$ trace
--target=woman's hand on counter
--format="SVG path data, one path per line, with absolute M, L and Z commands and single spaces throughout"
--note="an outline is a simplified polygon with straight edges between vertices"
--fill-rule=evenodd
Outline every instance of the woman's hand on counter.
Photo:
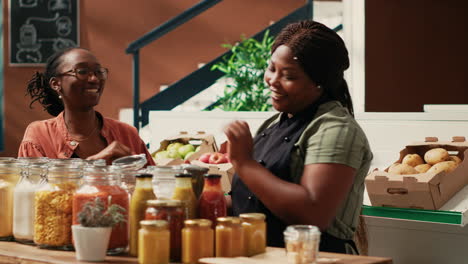
M 94 155 L 88 157 L 87 160 L 90 160 L 105 159 L 107 164 L 111 164 L 113 160 L 114 160 L 121 157 L 131 155 L 133 154 L 129 147 L 117 141 L 113 141 L 112 143 L 108 145 L 108 146 L 98 153 Z

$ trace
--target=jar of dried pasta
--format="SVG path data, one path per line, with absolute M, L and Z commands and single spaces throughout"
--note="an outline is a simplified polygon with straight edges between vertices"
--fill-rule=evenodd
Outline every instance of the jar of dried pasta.
M 6 241 L 13 239 L 13 223 L 14 189 L 16 185 L 20 178 L 21 172 L 21 163 L 13 158 L 0 158 L 0 240 Z
M 72 217 L 72 203 L 74 194 L 81 183 L 82 175 L 82 168 L 78 167 L 73 164 L 63 164 L 61 165 L 54 165 L 48 169 L 47 177 L 48 181 L 45 185 L 36 191 L 35 196 L 35 212 L 34 235 L 34 241 L 39 247 L 66 250 L 72 249 L 71 233 Z
M 297 264 L 313 264 L 317 262 L 318 252 L 320 240 L 320 233 L 319 229 L 315 226 L 309 225 L 292 225 L 288 226 L 284 232 L 284 237 L 286 248 L 288 263 Z

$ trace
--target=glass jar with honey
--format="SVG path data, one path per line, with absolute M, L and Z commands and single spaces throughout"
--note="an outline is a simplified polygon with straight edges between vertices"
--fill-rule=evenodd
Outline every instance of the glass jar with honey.
M 217 218 L 217 222 L 215 234 L 215 249 L 216 257 L 231 257 L 244 256 L 245 252 L 244 247 L 244 234 L 240 217 L 221 217 Z
M 261 213 L 247 213 L 239 215 L 242 220 L 242 224 L 244 233 L 244 238 L 245 252 L 248 257 L 263 253 L 266 251 L 266 230 L 265 215 Z
M 185 264 L 193 264 L 198 263 L 199 258 L 210 257 L 214 257 L 214 232 L 212 228 L 212 221 L 205 219 L 191 219 L 184 222 L 185 226 L 182 230 L 182 262 Z
M 139 222 L 140 227 L 138 237 L 138 263 L 143 264 L 169 264 L 170 240 L 170 234 L 168 226 L 168 222 L 164 220 L 144 220 Z

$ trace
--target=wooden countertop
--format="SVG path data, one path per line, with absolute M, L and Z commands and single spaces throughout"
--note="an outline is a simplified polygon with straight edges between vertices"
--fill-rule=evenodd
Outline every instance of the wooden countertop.
M 93 263 L 97 262 L 80 262 L 75 259 L 75 253 L 68 251 L 59 251 L 42 249 L 32 246 L 25 245 L 12 242 L 6 242 L 0 241 L 0 263 L 15 264 L 67 264 L 74 263 L 78 264 Z M 284 249 L 278 248 L 268 248 L 266 253 L 250 258 L 243 257 L 233 258 L 206 258 L 202 259 L 202 263 L 215 264 L 275 264 L 286 264 L 286 257 Z M 358 256 L 320 252 L 320 258 L 318 263 L 355 264 L 392 264 L 392 260 L 388 258 L 374 257 Z M 138 263 L 137 258 L 126 256 L 107 256 L 105 262 L 98 262 L 104 264 L 111 263 L 117 263 L 121 264 L 132 263 Z

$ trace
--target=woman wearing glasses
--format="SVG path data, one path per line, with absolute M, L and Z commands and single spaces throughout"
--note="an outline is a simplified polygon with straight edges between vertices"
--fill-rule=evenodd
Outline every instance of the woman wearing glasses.
M 88 159 L 105 159 L 108 163 L 117 158 L 127 155 L 145 153 L 150 166 L 155 164 L 135 128 L 119 121 L 104 117 L 93 108 L 99 103 L 108 75 L 108 69 L 103 67 L 91 52 L 82 48 L 70 48 L 56 53 L 49 58 L 44 73 L 37 72 L 29 82 L 26 92 L 33 98 L 30 106 L 37 101 L 43 106 L 45 110 L 55 118 L 31 123 L 27 128 L 19 149 L 19 157 L 79 158 Z

